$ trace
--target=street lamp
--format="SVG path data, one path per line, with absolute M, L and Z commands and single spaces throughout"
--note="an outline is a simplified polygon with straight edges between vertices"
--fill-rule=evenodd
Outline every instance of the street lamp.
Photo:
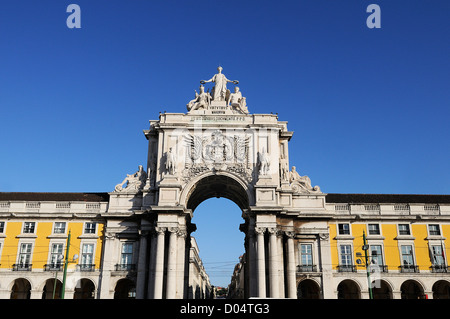
M 62 260 L 63 260 L 64 256 L 61 254 L 57 256 L 56 261 L 54 285 L 53 290 L 52 299 L 55 299 L 55 295 L 57 283 L 57 277 L 59 268 Z
M 74 255 L 72 260 L 69 261 L 69 251 L 71 235 L 71 231 L 69 229 L 69 233 L 68 235 L 66 251 L 64 265 L 63 279 L 61 295 L 61 299 L 64 299 L 65 295 L 65 288 L 66 282 L 67 268 L 69 263 L 74 263 L 78 259 L 78 255 L 76 254 Z
M 366 236 L 364 230 L 363 232 L 363 244 L 362 248 L 364 252 L 365 262 L 366 271 L 367 275 L 368 284 L 369 298 L 372 299 L 373 299 L 372 285 L 370 278 L 369 262 L 369 258 L 368 254 L 369 246 L 366 241 Z M 363 262 L 359 259 L 356 260 L 357 264 L 361 264 Z M 357 258 L 358 257 L 362 257 L 361 253 L 356 253 Z

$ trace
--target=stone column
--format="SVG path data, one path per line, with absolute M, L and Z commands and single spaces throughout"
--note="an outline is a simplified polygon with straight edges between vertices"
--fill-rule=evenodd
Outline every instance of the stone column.
M 262 298 L 266 298 L 266 293 L 265 270 L 265 263 L 264 240 L 264 234 L 265 228 L 255 227 L 255 232 L 257 236 L 257 261 L 256 265 L 257 275 L 257 280 L 258 296 L 256 297 Z
M 284 298 L 286 297 L 285 290 L 285 282 L 284 261 L 284 231 L 279 230 L 278 232 L 277 230 L 277 243 L 278 255 L 277 253 L 278 259 L 277 257 L 278 265 L 278 275 L 279 289 L 279 293 L 278 298 Z
M 322 285 L 322 298 L 327 299 L 334 299 L 338 297 L 335 291 L 337 287 L 334 285 L 333 278 L 333 274 L 331 256 L 331 251 L 328 233 L 319 233 L 317 241 L 318 245 L 319 257 L 318 255 L 319 268 L 318 270 L 322 272 L 322 277 L 321 281 Z
M 247 237 L 248 235 L 248 254 L 247 258 L 248 262 L 247 268 L 248 274 L 249 293 L 249 297 L 256 297 L 258 294 L 257 285 L 256 258 L 255 235 L 254 230 L 249 232 L 248 231 Z
M 169 233 L 169 249 L 168 253 L 167 272 L 167 276 L 166 299 L 175 299 L 176 295 L 176 287 L 177 253 L 177 235 L 178 227 L 172 227 L 168 229 Z
M 270 298 L 279 298 L 279 286 L 278 279 L 279 281 L 278 266 L 278 259 L 277 238 L 276 234 L 277 232 L 276 228 L 268 228 L 269 236 L 269 266 L 270 284 L 269 289 L 270 287 Z
M 32 289 L 30 293 L 30 299 L 42 299 L 42 291 L 35 289 L 37 290 L 33 289 Z
M 164 246 L 165 234 L 166 228 L 162 227 L 156 227 L 155 229 L 157 233 L 157 239 L 156 237 L 157 244 L 155 258 L 155 273 L 154 278 L 153 299 L 162 299 L 163 288 L 164 266 Z
M 296 285 L 296 272 L 295 253 L 294 240 L 295 232 L 286 232 L 287 240 L 287 298 L 297 298 Z
M 144 299 L 145 286 L 145 282 L 147 269 L 146 265 L 147 253 L 147 243 L 148 231 L 139 230 L 140 241 L 139 244 L 139 252 L 137 268 L 136 291 L 136 299 Z
M 75 290 L 73 289 L 71 289 L 67 290 L 66 288 L 65 295 L 65 299 L 74 299 Z
M 117 255 L 114 248 L 115 244 L 115 233 L 110 232 L 107 228 L 105 233 L 104 250 L 104 255 L 102 271 L 100 291 L 99 299 L 112 299 L 110 291 L 114 287 L 110 287 L 111 271 L 113 271 L 113 256 Z
M 150 232 L 150 253 L 149 251 L 150 256 L 148 264 L 148 280 L 147 287 L 148 285 L 147 295 L 147 299 L 151 299 L 154 298 L 155 278 L 156 261 L 157 243 L 157 232 L 154 227 Z
M 2 288 L 1 290 L 0 288 L 0 299 L 10 299 L 11 293 L 11 291 L 6 288 Z
M 185 270 L 186 258 L 186 244 L 187 232 L 186 227 L 180 227 L 180 228 L 177 234 L 177 246 L 176 277 L 176 289 L 177 293 L 176 294 L 176 298 L 183 299 L 185 291 L 185 274 L 186 268 Z

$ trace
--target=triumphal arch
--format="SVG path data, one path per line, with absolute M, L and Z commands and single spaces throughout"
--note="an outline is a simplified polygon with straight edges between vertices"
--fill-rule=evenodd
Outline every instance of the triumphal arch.
M 277 115 L 251 113 L 244 94 L 237 85 L 240 81 L 227 79 L 220 66 L 210 80 L 201 80 L 199 89 L 191 101 L 187 97 L 186 113 L 161 113 L 158 120 L 150 120 L 150 128 L 143 131 L 148 141 L 148 156 L 146 166 L 139 166 L 137 172 L 126 176 L 110 195 L 106 236 L 115 232 L 126 236 L 126 224 L 138 223 L 139 241 L 139 259 L 137 267 L 136 298 L 186 298 L 189 278 L 187 267 L 191 233 L 197 228 L 191 221 L 196 207 L 203 201 L 212 197 L 224 197 L 233 201 L 240 207 L 245 223 L 239 225 L 241 231 L 245 233 L 245 297 L 296 298 L 296 258 L 294 240 L 298 236 L 327 239 L 326 221 L 321 220 L 326 216 L 325 197 L 318 186 L 312 186 L 309 178 L 299 174 L 294 165 L 295 159 L 289 159 L 289 142 L 294 133 L 288 130 L 286 121 L 279 121 Z M 105 242 L 105 257 L 114 244 Z M 122 217 L 132 211 L 133 215 L 127 220 Z M 307 220 L 310 227 L 304 227 Z

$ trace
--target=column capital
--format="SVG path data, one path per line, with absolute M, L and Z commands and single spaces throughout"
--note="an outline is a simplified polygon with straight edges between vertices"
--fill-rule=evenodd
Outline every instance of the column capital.
M 268 227 L 267 230 L 269 234 L 275 234 L 275 236 L 278 232 L 278 229 L 275 227 Z
M 293 239 L 295 236 L 295 232 L 293 231 L 285 231 L 285 234 L 289 239 Z
M 106 231 L 105 234 L 105 239 L 108 240 L 113 240 L 116 238 L 117 234 L 114 232 L 110 231 Z
M 266 229 L 266 227 L 255 227 L 254 230 L 255 234 L 259 235 L 264 233 Z
M 155 235 L 159 234 L 163 234 L 167 231 L 167 227 L 161 227 L 158 226 L 154 227 L 154 229 Z
M 168 232 L 173 233 L 178 233 L 180 228 L 177 226 L 175 227 L 169 227 L 167 228 Z
M 179 227 L 177 233 L 178 236 L 183 238 L 187 238 L 187 231 L 185 227 Z
M 329 238 L 329 234 L 327 233 L 319 233 L 319 237 L 321 240 L 325 240 Z

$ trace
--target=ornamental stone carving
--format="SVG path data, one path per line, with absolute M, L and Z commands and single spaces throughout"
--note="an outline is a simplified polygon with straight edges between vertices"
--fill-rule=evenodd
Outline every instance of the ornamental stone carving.
M 254 231 L 256 235 L 259 235 L 264 234 L 264 233 L 267 228 L 265 227 L 255 227 Z
M 153 233 L 152 231 L 153 236 L 162 235 L 164 235 L 167 230 L 167 227 L 162 227 L 156 226 L 155 228 L 154 226 Z
M 142 164 L 138 166 L 138 170 L 136 173 L 132 174 L 128 174 L 122 182 L 122 183 L 116 185 L 115 188 L 115 192 L 132 193 L 136 193 L 141 190 L 144 186 L 147 178 L 147 175 L 143 168 Z
M 285 231 L 285 235 L 289 238 L 293 239 L 295 236 L 295 232 L 293 231 Z
M 316 186 L 312 187 L 310 178 L 307 176 L 300 176 L 298 172 L 296 171 L 296 167 L 292 165 L 292 169 L 289 175 L 289 180 L 291 187 L 294 191 L 296 193 L 321 193 L 320 187 Z
M 251 181 L 251 170 L 249 166 L 249 138 L 244 136 L 236 135 L 226 135 L 220 130 L 214 130 L 210 135 L 206 134 L 190 135 L 185 136 L 186 146 L 186 152 L 185 167 L 182 178 L 186 181 L 198 175 L 207 171 L 211 171 L 226 170 L 237 174 L 247 181 Z

